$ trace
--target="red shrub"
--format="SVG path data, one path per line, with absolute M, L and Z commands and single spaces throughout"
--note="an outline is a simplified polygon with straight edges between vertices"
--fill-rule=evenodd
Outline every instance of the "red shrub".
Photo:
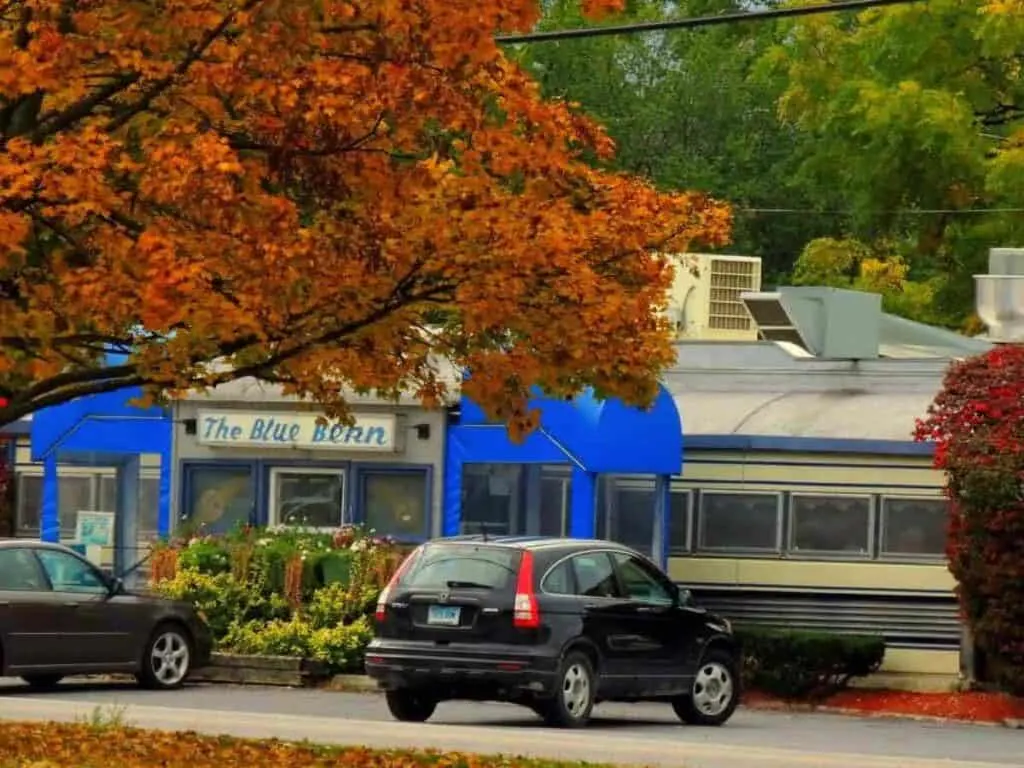
M 952 502 L 947 547 L 950 569 L 957 581 L 962 612 L 986 660 L 993 679 L 1014 693 L 1024 693 L 1024 472 L 1024 346 L 1008 345 L 953 365 L 925 419 L 918 421 L 916 439 L 936 442 L 935 465 L 946 473 L 948 494 Z

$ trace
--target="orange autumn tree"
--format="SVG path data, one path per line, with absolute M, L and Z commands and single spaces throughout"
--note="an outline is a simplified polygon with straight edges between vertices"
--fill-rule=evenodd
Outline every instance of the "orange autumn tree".
M 639 180 L 594 169 L 614 151 L 608 136 L 570 104 L 542 101 L 536 85 L 500 51 L 495 34 L 530 29 L 539 16 L 536 0 L 0 0 L 0 397 L 0 423 L 79 396 L 139 385 L 153 398 L 252 376 L 321 403 L 331 415 L 346 416 L 345 391 L 412 392 L 431 404 L 445 391 L 438 359 L 474 372 L 464 391 L 516 429 L 531 426 L 524 406 L 529 384 L 566 396 L 588 386 L 639 404 L 653 396 L 657 373 L 673 359 L 667 328 L 658 315 L 673 266 L 656 254 L 725 240 L 728 210 L 695 194 L 661 194 Z M 584 2 L 596 16 L 616 5 L 615 0 Z M 110 350 L 128 355 L 123 362 L 104 364 Z

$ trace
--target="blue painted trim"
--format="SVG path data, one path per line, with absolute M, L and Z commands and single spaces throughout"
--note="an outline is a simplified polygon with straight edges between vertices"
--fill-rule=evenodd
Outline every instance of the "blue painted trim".
M 40 517 L 40 537 L 42 541 L 55 542 L 60 542 L 60 525 L 58 499 L 58 468 L 56 455 L 52 453 L 45 457 L 44 464 L 42 495 Z
M 907 456 L 933 456 L 935 448 L 934 444 L 894 440 L 846 439 L 775 436 L 750 436 L 738 434 L 684 436 L 684 450 L 729 450 L 775 452 L 832 453 Z
M 449 428 L 446 436 L 444 457 L 441 520 L 441 536 L 454 536 L 459 534 L 461 525 L 462 483 L 463 467 L 465 456 L 465 450 L 458 436 L 457 428 Z
M 173 523 L 171 519 L 171 503 L 173 490 L 172 485 L 172 462 L 169 456 L 161 455 L 161 462 L 159 478 L 157 532 L 159 538 L 164 539 L 169 537 L 173 529 Z
M 188 504 L 192 487 L 192 473 L 197 470 L 210 469 L 247 469 L 250 474 L 250 485 L 253 497 L 253 505 L 249 513 L 249 523 L 253 525 L 260 525 L 259 518 L 260 511 L 258 494 L 259 484 L 258 472 L 260 462 L 256 460 L 230 459 L 193 460 L 185 459 L 180 461 L 179 466 L 181 481 L 179 498 L 180 502 L 179 508 L 182 520 L 190 521 L 193 511 Z
M 353 464 L 353 473 L 354 477 L 351 513 L 350 519 L 357 523 L 365 524 L 364 494 L 366 477 L 375 474 L 425 474 L 424 524 L 423 535 L 394 537 L 402 543 L 420 543 L 430 538 L 433 518 L 433 466 L 429 464 L 411 464 L 362 462 Z M 387 531 L 377 531 L 382 535 L 394 535 Z

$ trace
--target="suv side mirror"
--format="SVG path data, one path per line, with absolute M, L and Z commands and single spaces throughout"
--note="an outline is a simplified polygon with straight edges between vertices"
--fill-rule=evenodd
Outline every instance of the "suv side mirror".
M 677 588 L 678 604 L 682 607 L 694 605 L 695 601 L 693 595 L 690 589 L 686 588 Z
M 123 580 L 119 577 L 112 577 L 109 582 L 109 587 L 110 595 L 114 596 L 122 594 L 125 592 L 125 586 Z

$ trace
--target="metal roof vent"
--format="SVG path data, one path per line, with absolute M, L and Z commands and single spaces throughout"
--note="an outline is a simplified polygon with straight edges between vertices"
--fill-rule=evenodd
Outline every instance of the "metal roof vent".
M 1024 342 L 1024 248 L 994 248 L 989 250 L 989 274 L 974 275 L 976 290 L 976 312 L 988 328 L 988 339 L 997 342 Z
M 783 286 L 774 292 L 757 292 L 743 293 L 741 297 L 757 326 L 759 338 L 787 345 L 794 345 L 819 358 L 855 360 L 870 359 L 879 357 L 881 310 L 881 298 L 878 294 L 824 287 L 803 287 Z

